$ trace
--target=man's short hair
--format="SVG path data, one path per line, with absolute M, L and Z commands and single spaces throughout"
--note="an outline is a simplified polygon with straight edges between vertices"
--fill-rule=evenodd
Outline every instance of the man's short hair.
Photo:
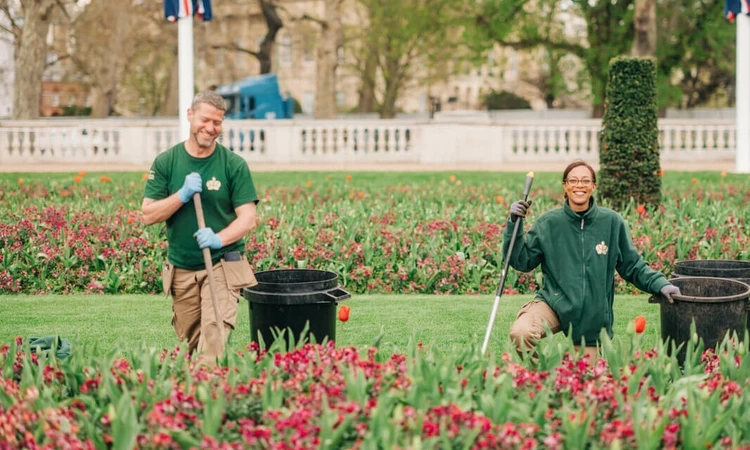
M 225 102 L 223 98 L 219 94 L 214 91 L 208 90 L 197 93 L 192 101 L 191 108 L 194 111 L 200 103 L 205 103 L 210 105 L 223 112 L 226 112 L 227 107 Z

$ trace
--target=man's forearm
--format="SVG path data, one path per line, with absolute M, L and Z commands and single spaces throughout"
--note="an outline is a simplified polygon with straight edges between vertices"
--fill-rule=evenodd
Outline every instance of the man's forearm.
M 256 223 L 254 215 L 253 217 L 238 217 L 225 228 L 217 233 L 221 239 L 222 245 L 223 247 L 234 243 L 245 237 L 255 226 Z
M 169 218 L 184 205 L 184 204 L 176 192 L 175 194 L 160 200 L 144 199 L 142 206 L 143 220 L 146 225 L 150 225 L 162 222 Z
M 255 203 L 249 203 L 240 206 L 235 209 L 237 216 L 227 227 L 217 233 L 221 240 L 222 247 L 235 243 L 246 236 L 257 224 L 257 212 Z

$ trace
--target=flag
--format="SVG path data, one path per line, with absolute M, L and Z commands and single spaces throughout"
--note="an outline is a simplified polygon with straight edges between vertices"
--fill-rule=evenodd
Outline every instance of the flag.
M 207 21 L 212 20 L 212 12 L 210 0 L 164 0 L 164 6 L 165 18 L 171 22 L 175 22 L 180 18 L 186 17 L 189 15 L 198 15 L 202 20 Z
M 725 5 L 724 12 L 726 19 L 730 22 L 734 22 L 736 17 L 741 13 L 742 9 L 743 3 L 745 7 L 749 12 L 746 14 L 750 15 L 750 5 L 748 4 L 748 0 L 725 0 Z
M 211 0 L 193 0 L 195 6 L 195 10 L 199 17 L 204 21 L 210 21 L 212 18 Z

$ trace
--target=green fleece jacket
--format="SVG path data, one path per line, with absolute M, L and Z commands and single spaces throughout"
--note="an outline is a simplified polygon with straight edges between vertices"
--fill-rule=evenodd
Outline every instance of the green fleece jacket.
M 519 230 L 510 260 L 510 266 L 521 272 L 530 272 L 541 264 L 544 279 L 543 286 L 536 297 L 546 302 L 557 314 L 563 331 L 567 333 L 572 325 L 572 340 L 578 344 L 583 337 L 587 345 L 596 345 L 603 327 L 612 337 L 614 288 L 614 271 L 641 290 L 654 294 L 669 283 L 663 274 L 650 268 L 634 247 L 626 223 L 620 215 L 611 209 L 598 207 L 592 197 L 589 209 L 583 214 L 575 213 L 565 201 L 564 207 L 546 212 L 537 219 L 527 234 L 523 233 L 523 222 L 519 226 Z M 505 230 L 503 254 L 507 254 L 514 226 L 509 222 Z

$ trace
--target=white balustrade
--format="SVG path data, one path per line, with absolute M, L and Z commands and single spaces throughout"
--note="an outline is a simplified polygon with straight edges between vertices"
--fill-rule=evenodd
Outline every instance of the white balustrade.
M 280 163 L 337 163 L 486 164 L 533 162 L 560 162 L 579 158 L 598 162 L 601 122 L 595 119 L 490 121 L 477 122 L 437 120 L 397 120 L 349 120 L 327 121 L 302 120 L 252 121 L 226 121 L 219 141 L 249 162 Z M 134 119 L 68 120 L 0 121 L 0 164 L 72 163 L 91 162 L 118 164 L 149 165 L 158 154 L 177 143 L 179 128 L 177 120 L 138 120 Z M 659 121 L 659 144 L 662 161 L 735 160 L 736 126 L 733 120 L 663 119 Z

